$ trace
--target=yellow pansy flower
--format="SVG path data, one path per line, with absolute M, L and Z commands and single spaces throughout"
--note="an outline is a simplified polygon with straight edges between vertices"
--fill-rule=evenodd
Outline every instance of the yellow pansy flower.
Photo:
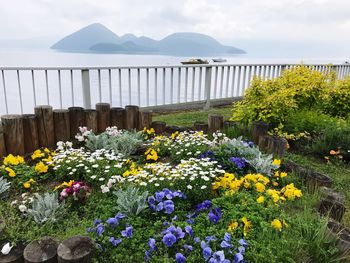
M 275 219 L 271 222 L 271 226 L 275 229 L 279 231 L 281 231 L 282 227 L 282 224 L 280 220 L 279 219 Z
M 263 203 L 265 201 L 265 197 L 263 196 L 259 196 L 256 201 L 259 203 Z
M 48 168 L 49 167 L 42 162 L 38 162 L 40 163 L 36 164 L 35 169 L 35 171 L 39 173 L 39 174 L 42 173 L 47 173 L 48 169 Z
M 34 160 L 38 158 L 44 157 L 44 153 L 42 153 L 40 149 L 36 150 L 35 150 L 31 157 L 33 161 Z
M 261 192 L 259 193 L 263 193 L 265 191 L 265 187 L 264 184 L 263 184 L 259 182 L 255 184 L 256 191 Z
M 274 165 L 280 166 L 281 162 L 281 160 L 279 159 L 274 159 L 272 163 Z
M 236 221 L 231 221 L 231 222 L 228 227 L 228 231 L 233 232 L 238 226 L 238 222 Z
M 6 167 L 5 170 L 9 173 L 7 174 L 11 177 L 15 177 L 16 175 L 15 171 L 11 168 L 10 167 Z

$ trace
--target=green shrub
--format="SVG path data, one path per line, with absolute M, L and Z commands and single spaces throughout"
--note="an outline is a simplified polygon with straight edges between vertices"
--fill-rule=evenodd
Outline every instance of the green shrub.
M 330 89 L 325 90 L 325 92 L 323 96 L 324 97 L 322 107 L 323 111 L 333 116 L 345 117 L 349 116 L 350 110 L 350 79 L 349 77 L 347 78 L 336 82 L 334 87 Z
M 255 78 L 250 86 L 246 91 L 244 99 L 233 106 L 233 115 L 231 119 L 235 121 L 243 121 L 249 123 L 253 121 L 265 121 L 277 125 L 285 122 L 287 117 L 297 110 L 304 109 L 318 108 L 320 103 L 322 103 L 322 99 L 324 92 L 334 86 L 335 80 L 335 76 L 334 72 L 326 73 L 322 73 L 302 65 L 284 71 L 279 78 L 268 80 L 264 80 L 259 78 Z

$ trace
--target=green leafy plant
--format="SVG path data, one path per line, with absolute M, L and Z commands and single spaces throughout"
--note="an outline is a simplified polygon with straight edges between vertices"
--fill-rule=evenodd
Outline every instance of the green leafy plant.
M 28 209 L 28 214 L 32 216 L 36 223 L 41 224 L 42 224 L 49 221 L 54 222 L 57 220 L 57 216 L 62 208 L 62 206 L 59 202 L 58 200 L 58 196 L 57 192 L 53 192 L 55 193 L 45 193 L 43 194 L 44 195 L 36 194 L 31 207 L 32 208 Z
M 114 194 L 117 198 L 117 204 L 116 209 L 120 212 L 125 214 L 129 216 L 136 216 L 143 212 L 148 206 L 148 205 L 146 200 L 148 195 L 148 191 L 141 192 L 138 188 L 132 186 L 128 186 L 125 190 L 119 189 L 120 190 L 114 192 Z
M 4 177 L 0 177 L 0 197 L 3 194 L 10 188 L 11 184 L 11 183 L 7 181 Z
M 99 149 L 113 150 L 115 153 L 119 153 L 125 156 L 129 156 L 137 151 L 138 148 L 142 146 L 143 142 L 143 136 L 141 132 L 133 131 L 124 131 L 114 135 L 110 135 L 106 132 L 99 135 L 97 135 L 90 133 L 87 138 L 86 145 L 87 148 L 92 151 L 95 151 Z

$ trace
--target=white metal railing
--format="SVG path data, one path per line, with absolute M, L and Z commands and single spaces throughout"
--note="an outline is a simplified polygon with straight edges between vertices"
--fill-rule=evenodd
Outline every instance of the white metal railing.
M 35 105 L 51 105 L 55 108 L 66 108 L 72 106 L 82 106 L 90 109 L 96 102 L 108 102 L 113 106 L 124 106 L 128 104 L 143 106 L 153 106 L 170 104 L 187 103 L 203 100 L 208 108 L 212 99 L 239 97 L 243 96 L 245 90 L 249 85 L 254 75 L 266 79 L 279 77 L 284 69 L 297 66 L 299 64 L 228 64 L 208 65 L 143 66 L 110 67 L 0 67 L 0 115 L 16 113 L 32 113 Z M 341 79 L 350 75 L 350 64 L 338 64 L 330 66 L 325 64 L 305 65 L 320 71 L 335 70 L 337 77 Z

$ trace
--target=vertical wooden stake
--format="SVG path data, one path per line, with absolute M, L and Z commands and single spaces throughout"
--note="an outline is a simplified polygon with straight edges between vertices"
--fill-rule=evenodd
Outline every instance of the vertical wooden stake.
M 55 142 L 61 141 L 65 142 L 70 140 L 70 125 L 69 110 L 63 109 L 61 110 L 54 110 L 53 113 L 54 117 L 55 137 Z
M 108 126 L 109 128 L 110 124 L 110 104 L 106 103 L 98 103 L 97 102 L 96 107 L 98 118 L 98 132 L 101 133 L 105 131 Z
M 84 111 L 85 117 L 85 124 L 88 129 L 93 131 L 96 135 L 98 131 L 98 115 L 97 111 L 92 109 L 89 109 Z
M 126 107 L 125 105 L 126 115 L 126 129 L 128 130 L 137 129 L 138 127 L 139 108 L 138 106 L 131 105 L 127 105 Z
M 223 127 L 223 116 L 221 115 L 214 114 L 210 114 L 208 117 L 208 127 L 209 133 L 213 133 L 217 131 L 222 129 Z
M 55 142 L 54 133 L 54 128 L 53 111 L 51 106 L 39 106 L 35 107 L 35 113 L 37 120 L 38 127 L 39 141 L 41 147 L 50 147 L 54 146 Z
M 81 127 L 85 126 L 85 120 L 84 109 L 81 107 L 70 107 L 68 108 L 69 112 L 70 128 L 70 139 L 74 139 L 76 134 L 79 132 L 79 127 Z
M 126 121 L 126 113 L 125 109 L 124 109 L 120 107 L 113 107 L 115 108 L 111 108 L 111 113 L 110 111 L 111 117 L 110 115 L 111 120 L 110 124 L 111 126 L 115 126 L 119 129 L 125 129 L 126 127 L 125 123 Z
M 5 140 L 4 136 L 2 123 L 0 121 L 0 160 L 6 156 L 7 154 L 6 149 Z M 1 234 L 1 230 L 0 232 Z
M 140 111 L 139 114 L 139 122 L 138 120 L 139 126 L 139 130 L 143 130 L 145 128 L 149 129 L 151 127 L 152 119 L 152 112 L 150 111 Z
M 5 140 L 6 150 L 8 154 L 18 155 L 22 155 L 25 153 L 24 142 L 23 120 L 21 116 L 19 115 L 5 115 L 1 117 L 1 118 L 3 126 L 3 131 Z
M 37 120 L 36 116 L 33 114 L 26 114 L 24 115 L 23 116 L 24 138 L 25 138 L 24 142 L 25 148 L 25 153 L 30 153 L 34 151 L 39 148 L 40 148 L 39 138 Z

